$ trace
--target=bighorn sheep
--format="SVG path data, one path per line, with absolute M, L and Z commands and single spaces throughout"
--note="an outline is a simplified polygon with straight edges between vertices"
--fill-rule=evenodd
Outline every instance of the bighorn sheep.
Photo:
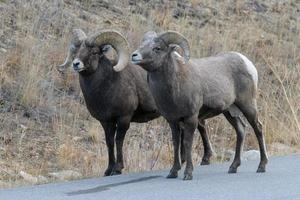
M 151 120 L 160 116 L 154 100 L 152 96 L 146 80 L 147 72 L 138 66 L 128 63 L 129 57 L 127 40 L 119 33 L 111 30 L 102 31 L 88 38 L 85 33 L 79 29 L 74 29 L 73 36 L 67 58 L 63 64 L 57 67 L 59 71 L 63 71 L 72 63 L 73 69 L 79 73 L 79 78 L 80 84 L 87 107 L 92 116 L 100 122 L 105 132 L 106 142 L 108 149 L 109 164 L 105 172 L 105 176 L 117 174 L 120 174 L 124 166 L 122 152 L 123 140 L 131 122 L 146 122 Z M 202 164 L 208 164 L 212 153 L 211 146 L 206 133 L 202 131 L 201 134 L 204 146 L 204 155 L 202 160 Z M 116 51 L 119 57 L 117 64 L 108 60 L 104 53 L 107 48 L 107 44 L 111 45 Z M 114 146 L 116 142 L 117 156 L 117 161 L 115 161 Z M 182 155 L 182 163 L 186 159 Z M 184 153 L 184 148 L 180 151 Z
M 241 162 L 241 154 L 243 146 L 245 133 L 245 125 L 240 116 L 242 112 L 254 130 L 259 144 L 261 160 L 256 172 L 265 172 L 265 167 L 268 160 L 266 152 L 264 137 L 262 131 L 262 126 L 258 119 L 256 100 L 257 86 L 258 78 L 257 71 L 252 62 L 240 53 L 232 52 L 225 53 L 210 57 L 198 59 L 190 59 L 190 49 L 189 44 L 186 38 L 177 32 L 169 31 L 158 35 L 154 32 L 149 32 L 145 35 L 141 45 L 131 56 L 132 63 L 139 65 L 143 68 L 148 71 L 148 84 L 157 106 L 160 112 L 167 120 L 172 130 L 172 135 L 174 142 L 174 164 L 168 176 L 170 178 L 176 178 L 181 167 L 179 161 L 178 150 L 180 141 L 179 132 L 179 126 L 183 123 L 184 131 L 184 139 L 183 143 L 186 149 L 186 158 L 187 163 L 184 175 L 184 180 L 188 180 L 192 179 L 192 175 L 193 167 L 191 155 L 193 136 L 198 120 L 202 123 L 206 119 L 223 113 L 226 118 L 236 131 L 237 139 L 236 150 L 234 160 L 229 169 L 229 173 L 236 173 L 237 169 Z M 175 49 L 175 45 L 179 45 L 183 51 L 183 58 Z
M 88 38 L 85 33 L 79 29 L 74 29 L 73 33 L 73 37 L 68 55 L 64 64 L 59 66 L 59 71 L 63 70 L 72 62 L 73 69 L 79 73 L 79 78 L 80 84 L 85 101 L 90 114 L 100 122 L 105 132 L 106 143 L 108 150 L 109 163 L 105 172 L 105 176 L 117 174 L 120 174 L 124 166 L 123 161 L 122 147 L 124 138 L 131 122 L 146 122 L 160 116 L 152 96 L 146 82 L 146 71 L 134 65 L 128 64 L 129 56 L 128 44 L 126 40 L 120 33 L 110 30 L 102 31 Z M 109 43 L 116 51 L 119 58 L 115 66 L 109 59 L 105 57 L 103 47 Z M 117 158 L 115 162 L 114 146 L 116 142 Z

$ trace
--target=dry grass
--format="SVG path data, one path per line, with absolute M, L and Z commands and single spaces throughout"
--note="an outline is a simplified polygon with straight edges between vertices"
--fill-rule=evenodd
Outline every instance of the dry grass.
M 292 1 L 286 4 L 269 1 L 267 14 L 257 13 L 245 8 L 245 1 L 225 1 L 218 3 L 211 1 L 189 1 L 193 7 L 200 6 L 217 10 L 216 16 L 206 11 L 213 17 L 203 25 L 196 24 L 194 18 L 186 13 L 178 19 L 172 17 L 172 9 L 168 7 L 164 8 L 157 6 L 150 9 L 147 18 L 138 14 L 132 14 L 126 9 L 123 16 L 112 10 L 121 7 L 128 7 L 128 1 L 114 1 L 115 8 L 104 9 L 92 0 L 78 1 L 61 0 L 49 1 L 44 0 L 32 1 L 19 0 L 14 3 L 4 3 L 0 1 L 1 14 L 0 29 L 0 51 L 2 43 L 6 45 L 7 52 L 0 52 L 0 187 L 10 187 L 27 184 L 18 174 L 22 170 L 34 175 L 48 176 L 49 172 L 65 169 L 70 169 L 80 172 L 83 177 L 101 176 L 107 165 L 107 154 L 103 131 L 98 122 L 91 117 L 87 111 L 78 84 L 77 75 L 71 71 L 62 76 L 55 70 L 55 66 L 63 61 L 70 36 L 70 30 L 75 27 L 81 27 L 89 33 L 102 28 L 116 28 L 124 33 L 131 44 L 132 49 L 137 46 L 144 32 L 151 30 L 159 31 L 169 29 L 176 30 L 182 33 L 190 40 L 193 56 L 198 57 L 208 56 L 224 51 L 238 51 L 248 56 L 255 64 L 259 72 L 259 103 L 260 118 L 264 125 L 264 131 L 270 155 L 278 155 L 300 151 L 300 130 L 299 126 L 300 114 L 300 83 L 299 30 L 300 21 Z M 133 124 L 126 138 L 124 149 L 126 172 L 161 169 L 170 167 L 172 159 L 172 148 L 168 126 L 162 118 L 146 124 Z M 224 152 L 235 147 L 235 134 L 222 116 L 208 121 L 208 132 L 217 155 L 214 161 L 225 161 Z M 202 154 L 202 143 L 198 133 L 195 138 L 194 159 L 198 164 Z M 252 129 L 248 128 L 248 135 L 244 149 L 258 149 Z M 275 144 L 286 144 L 286 150 L 279 149 Z

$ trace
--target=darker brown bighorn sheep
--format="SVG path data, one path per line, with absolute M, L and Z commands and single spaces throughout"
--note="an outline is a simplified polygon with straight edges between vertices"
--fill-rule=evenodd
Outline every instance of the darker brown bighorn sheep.
M 265 168 L 268 160 L 266 152 L 264 137 L 262 131 L 262 126 L 258 119 L 256 100 L 258 75 L 257 71 L 252 62 L 240 53 L 232 52 L 225 53 L 210 57 L 198 59 L 190 59 L 190 49 L 189 44 L 186 38 L 177 32 L 170 31 L 157 35 L 153 32 L 149 32 L 145 35 L 141 45 L 132 55 L 131 59 L 133 63 L 139 65 L 143 68 L 148 71 L 148 84 L 157 106 L 160 112 L 167 120 L 172 130 L 172 135 L 174 143 L 174 163 L 168 177 L 173 178 L 177 177 L 180 166 L 178 151 L 180 140 L 179 126 L 183 123 L 184 133 L 184 144 L 186 151 L 186 159 L 187 163 L 184 175 L 184 180 L 188 180 L 192 179 L 193 164 L 191 156 L 193 135 L 199 121 L 203 123 L 205 119 L 218 115 L 223 113 L 226 118 L 236 131 L 237 139 L 236 150 L 234 160 L 229 169 L 229 173 L 236 173 L 237 169 L 241 162 L 241 155 L 245 134 L 245 125 L 242 120 L 240 113 L 243 113 L 254 130 L 259 144 L 261 161 L 256 172 L 265 172 Z M 177 45 L 181 47 L 183 51 L 183 58 L 176 50 Z
M 120 33 L 110 30 L 102 31 L 88 38 L 85 33 L 79 29 L 74 29 L 73 36 L 68 55 L 65 62 L 59 66 L 60 71 L 72 63 L 73 69 L 79 73 L 79 78 L 80 84 L 85 101 L 90 114 L 100 122 L 105 132 L 106 143 L 108 150 L 109 163 L 105 172 L 105 176 L 119 174 L 124 167 L 123 160 L 122 148 L 125 135 L 130 125 L 130 122 L 146 122 L 160 116 L 146 81 L 146 72 L 139 67 L 128 63 L 129 58 L 128 45 L 127 41 Z M 104 55 L 104 49 L 105 45 L 111 45 L 116 51 L 118 58 L 117 64 L 112 62 Z M 114 145 L 116 143 L 117 159 L 115 162 Z

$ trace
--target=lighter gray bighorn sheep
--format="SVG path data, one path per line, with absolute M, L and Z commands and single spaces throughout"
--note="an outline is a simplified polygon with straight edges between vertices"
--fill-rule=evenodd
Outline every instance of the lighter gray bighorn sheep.
M 256 172 L 265 172 L 268 160 L 263 133 L 262 132 L 262 126 L 258 119 L 257 102 L 256 98 L 258 77 L 257 70 L 251 61 L 242 54 L 235 52 L 224 53 L 214 56 L 198 59 L 194 58 L 190 59 L 190 48 L 188 40 L 182 34 L 172 31 L 168 31 L 158 35 L 154 32 L 150 32 L 146 33 L 139 48 L 132 53 L 131 59 L 132 63 L 140 66 L 144 69 L 148 71 L 147 81 L 157 106 L 162 116 L 166 118 L 171 128 L 174 147 L 174 161 L 173 166 L 167 178 L 176 178 L 181 167 L 179 160 L 178 150 L 180 142 L 180 126 L 183 125 L 184 131 L 183 142 L 186 152 L 186 167 L 184 173 L 184 180 L 191 180 L 192 176 L 193 166 L 191 153 L 194 133 L 199 121 L 203 123 L 207 119 L 223 113 L 226 118 L 236 131 L 237 137 L 235 156 L 233 161 L 229 169 L 228 173 L 236 173 L 241 163 L 241 154 L 243 146 L 245 134 L 245 124 L 241 117 L 241 113 L 244 115 L 254 130 L 256 136 L 259 144 L 260 152 L 260 163 Z M 176 50 L 177 45 L 181 47 L 183 51 L 183 57 Z

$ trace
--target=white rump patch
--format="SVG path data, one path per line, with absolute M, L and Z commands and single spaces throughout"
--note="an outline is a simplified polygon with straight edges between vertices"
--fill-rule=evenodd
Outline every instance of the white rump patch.
M 247 57 L 240 53 L 236 52 L 231 52 L 234 53 L 240 56 L 243 60 L 246 65 L 247 69 L 247 70 L 252 77 L 254 82 L 255 82 L 255 83 L 257 87 L 258 81 L 258 74 L 255 66 L 254 65 Z

